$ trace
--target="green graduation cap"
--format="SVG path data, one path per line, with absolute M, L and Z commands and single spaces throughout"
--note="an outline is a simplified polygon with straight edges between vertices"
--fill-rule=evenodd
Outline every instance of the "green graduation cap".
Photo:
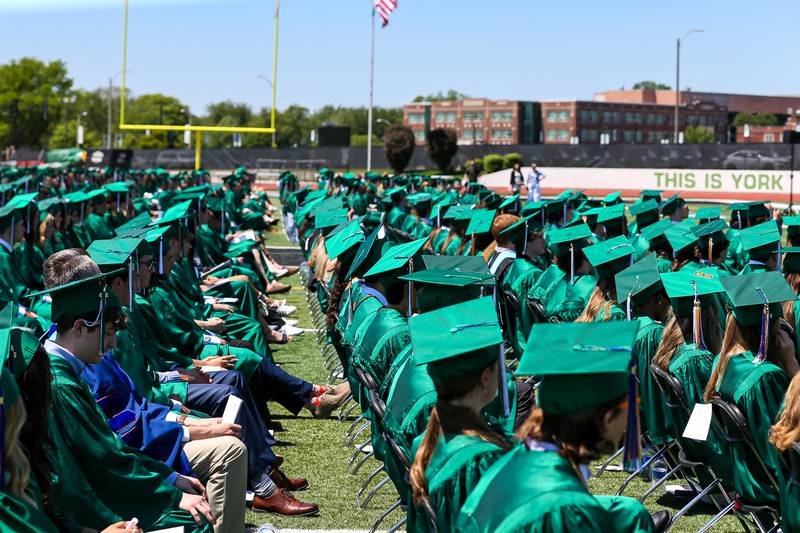
M 654 199 L 649 199 L 637 202 L 631 205 L 629 209 L 630 213 L 636 218 L 637 226 L 640 232 L 647 226 L 658 221 L 659 215 L 659 205 Z
M 124 224 L 115 229 L 117 236 L 123 237 L 132 233 L 139 233 L 144 228 L 149 227 L 152 222 L 152 218 L 145 212 L 138 215 Z
M 609 206 L 624 202 L 622 201 L 620 190 L 609 194 L 603 198 L 602 202 L 604 206 Z
M 627 226 L 627 221 L 625 213 L 625 204 L 621 203 L 617 203 L 601 209 L 598 215 L 597 222 L 606 225 L 613 225 L 615 224 L 623 227 Z
M 534 213 L 523 218 L 501 231 L 497 236 L 506 238 L 523 245 L 523 255 L 525 253 L 530 235 L 534 232 L 542 229 L 540 218 Z
M 642 236 L 653 246 L 658 245 L 666 239 L 665 234 L 668 229 L 672 228 L 674 224 L 668 219 L 662 219 L 642 229 Z
M 452 382 L 480 372 L 498 360 L 499 352 L 503 342 L 503 338 L 492 297 L 484 297 L 417 315 L 409 318 L 409 330 L 416 365 L 428 364 L 428 371 L 434 384 L 438 385 Z
M 639 327 L 638 321 L 610 321 L 591 323 L 538 323 L 533 325 L 517 370 L 517 374 L 542 376 L 542 381 L 537 393 L 537 402 L 546 415 L 571 415 L 589 412 L 595 408 L 623 398 L 629 391 L 630 363 L 636 335 Z
M 26 208 L 34 203 L 39 193 L 37 192 L 33 192 L 31 193 L 19 194 L 13 197 L 6 205 L 11 207 L 16 210 L 20 210 Z
M 192 200 L 187 200 L 174 205 L 165 211 L 160 219 L 152 222 L 151 225 L 157 227 L 171 224 L 182 219 L 187 218 L 190 214 L 192 206 Z
M 90 257 L 98 266 L 102 272 L 122 272 L 127 270 L 127 278 L 129 293 L 128 306 L 134 306 L 134 270 L 139 268 L 136 253 L 144 238 L 119 238 L 104 240 L 95 240 L 86 250 Z
M 712 221 L 720 218 L 722 210 L 720 206 L 711 206 L 709 207 L 705 207 L 699 208 L 695 214 L 695 219 L 698 223 L 702 223 Z
M 738 324 L 745 327 L 761 324 L 761 341 L 759 350 L 755 355 L 755 360 L 761 363 L 766 357 L 766 353 L 769 342 L 768 336 L 774 322 L 783 316 L 782 302 L 794 300 L 796 295 L 782 274 L 778 272 L 759 272 L 742 275 L 725 277 L 720 280 L 731 303 L 732 313 Z
M 589 245 L 589 239 L 593 233 L 586 224 L 576 224 L 578 225 L 552 230 L 549 234 L 549 247 L 555 256 L 563 255 L 568 253 L 572 250 L 579 250 Z
M 339 208 L 335 209 L 327 210 L 317 214 L 315 218 L 315 229 L 321 229 L 324 235 L 326 235 L 338 225 L 348 221 L 349 211 L 345 208 Z
M 662 193 L 665 191 L 659 190 L 643 190 L 639 192 L 642 201 L 654 200 L 656 203 L 660 204 L 662 199 Z
M 401 196 L 407 193 L 407 189 L 406 186 L 399 186 L 388 189 L 384 193 L 384 199 L 390 199 L 394 201 L 398 200 Z
M 364 272 L 370 269 L 380 259 L 382 252 L 383 244 L 387 242 L 384 228 L 382 224 L 370 233 L 360 245 L 356 252 L 346 276 L 347 280 L 353 277 L 363 277 Z
M 387 273 L 402 268 L 406 266 L 422 248 L 427 240 L 427 238 L 423 238 L 395 246 L 385 251 L 381 257 L 363 277 L 369 277 Z
M 780 248 L 781 237 L 776 220 L 770 220 L 741 230 L 740 236 L 743 249 L 747 251 L 751 259 L 760 261 L 768 258 Z
M 463 276 L 470 276 L 483 286 L 491 286 L 495 285 L 495 279 L 489 269 L 487 262 L 481 255 L 473 256 L 422 255 L 422 259 L 425 269 L 442 270 L 451 271 Z
M 790 272 L 795 274 L 800 273 L 800 246 L 795 247 L 787 247 L 781 249 L 781 266 L 780 270 L 785 274 Z
M 497 208 L 500 210 L 510 210 L 515 207 L 520 197 L 520 194 L 514 194 L 514 195 L 504 198 Z
M 520 211 L 520 215 L 525 216 L 535 212 L 539 213 L 544 214 L 544 201 L 540 201 L 536 202 L 528 202 L 522 207 Z
M 598 278 L 603 279 L 611 278 L 624 269 L 628 264 L 631 256 L 635 251 L 625 236 L 622 235 L 587 247 L 582 249 L 587 259 L 594 268 Z
M 628 320 L 631 320 L 631 307 L 636 307 L 646 302 L 654 295 L 661 291 L 663 287 L 659 273 L 655 254 L 648 254 L 639 261 L 614 276 L 618 300 L 628 300 L 627 310 Z
M 477 209 L 472 211 L 471 218 L 466 230 L 466 234 L 467 236 L 491 233 L 491 227 L 495 217 L 496 212 L 492 209 Z
M 674 254 L 675 254 L 698 243 L 698 238 L 692 230 L 693 228 L 688 226 L 687 224 L 673 224 L 672 227 L 665 230 L 665 235 L 667 240 L 672 248 Z
M 663 202 L 661 208 L 662 215 L 667 216 L 671 216 L 674 212 L 685 204 L 685 200 L 678 195 L 681 193 L 677 193 Z
M 30 364 L 37 351 L 41 345 L 33 330 L 22 327 L 14 327 L 4 324 L 0 337 L 9 336 L 7 341 L 4 337 L 0 342 L 0 350 L 5 352 L 6 348 L 6 343 L 10 341 L 9 368 L 13 374 L 14 378 L 19 379 L 23 374 Z M 1 314 L 6 315 L 7 308 Z M 5 322 L 5 316 L 0 321 Z M 1 362 L 0 366 L 4 366 Z
M 673 312 L 678 317 L 684 319 L 693 319 L 693 337 L 692 342 L 701 348 L 706 349 L 702 328 L 702 311 L 716 306 L 715 295 L 724 292 L 724 288 L 720 282 L 718 272 L 712 268 L 692 270 L 682 270 L 674 272 L 661 273 L 661 279 L 665 290 L 669 298 Z
M 414 206 L 422 206 L 426 204 L 430 204 L 432 201 L 432 196 L 428 193 L 416 193 L 407 197 L 407 201 L 409 205 Z
M 698 239 L 698 245 L 701 250 L 707 257 L 710 263 L 712 260 L 713 249 L 729 241 L 728 240 L 725 232 L 730 228 L 724 220 L 717 218 L 705 223 L 698 224 L 692 230 Z
M 129 192 L 131 187 L 131 183 L 124 181 L 118 181 L 105 184 L 103 187 L 108 193 L 117 194 L 124 194 Z
M 360 220 L 353 220 L 335 235 L 329 237 L 324 242 L 329 259 L 335 259 L 347 251 L 355 248 L 365 240 L 365 234 L 361 226 Z
M 90 191 L 86 193 L 85 198 L 86 201 L 90 201 L 94 203 L 102 203 L 106 201 L 107 191 L 102 188 L 98 188 Z
M 50 295 L 52 299 L 51 320 L 55 323 L 67 318 L 84 316 L 97 314 L 95 318 L 88 326 L 100 326 L 100 339 L 99 354 L 104 353 L 104 319 L 106 311 L 120 308 L 119 302 L 106 283 L 106 278 L 118 272 L 102 273 L 27 295 L 28 299 L 39 296 Z
M 453 270 L 426 269 L 399 277 L 401 280 L 413 282 L 422 285 L 416 294 L 416 305 L 419 312 L 424 313 L 439 308 L 460 303 L 478 298 L 481 293 L 482 282 L 494 278 L 491 274 L 480 275 L 472 273 L 466 273 Z

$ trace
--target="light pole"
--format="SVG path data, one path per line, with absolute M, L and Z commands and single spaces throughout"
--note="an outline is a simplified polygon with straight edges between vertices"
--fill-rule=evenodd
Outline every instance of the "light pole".
M 263 81 L 269 85 L 274 95 L 274 84 L 270 79 L 263 75 L 256 75 L 256 79 Z M 275 148 L 277 147 L 276 140 L 276 134 L 274 130 L 271 135 L 272 137 L 272 147 Z M 270 112 L 271 114 L 275 112 L 274 107 L 272 107 Z
M 685 40 L 691 33 L 701 33 L 705 31 L 702 29 L 693 29 L 686 32 L 683 37 L 677 39 L 676 44 L 676 74 L 675 97 L 674 122 L 674 129 L 673 142 L 677 145 L 679 137 L 679 117 L 680 95 L 680 49 L 682 40 Z

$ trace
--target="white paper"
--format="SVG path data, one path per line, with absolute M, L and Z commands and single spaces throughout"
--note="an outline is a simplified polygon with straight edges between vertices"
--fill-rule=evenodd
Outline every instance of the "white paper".
M 236 422 L 235 421 L 242 404 L 242 399 L 232 395 L 228 397 L 228 398 L 223 414 L 222 419 L 222 423 L 232 424 Z
M 186 532 L 184 526 L 178 526 L 170 528 L 149 531 L 148 533 L 182 533 Z
M 706 441 L 709 433 L 712 417 L 712 404 L 696 403 L 693 409 L 686 427 L 682 436 L 693 440 L 702 441 Z
M 239 299 L 238 298 L 230 297 L 224 297 L 222 298 L 217 298 L 217 303 L 227 304 L 231 304 L 238 303 Z
M 216 366 L 204 365 L 200 367 L 200 370 L 205 373 L 216 372 L 223 371 L 224 369 L 218 366 Z

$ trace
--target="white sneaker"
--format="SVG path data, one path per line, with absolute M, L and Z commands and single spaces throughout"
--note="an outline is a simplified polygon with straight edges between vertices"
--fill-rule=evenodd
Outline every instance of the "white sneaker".
M 281 305 L 274 309 L 280 317 L 285 317 L 289 316 L 293 314 L 297 311 L 297 307 L 290 305 Z
M 290 326 L 295 326 L 297 325 L 299 321 L 295 319 L 284 319 L 284 321 L 285 325 Z
M 303 329 L 288 325 L 283 325 L 278 331 L 285 334 L 293 337 L 304 333 Z

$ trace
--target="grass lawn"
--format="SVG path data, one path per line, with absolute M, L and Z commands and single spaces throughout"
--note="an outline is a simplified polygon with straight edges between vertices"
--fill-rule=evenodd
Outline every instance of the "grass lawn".
M 369 460 L 356 475 L 347 474 L 346 466 L 353 449 L 344 447 L 343 438 L 350 423 L 340 423 L 335 418 L 316 420 L 305 410 L 295 418 L 279 406 L 270 404 L 273 416 L 283 424 L 285 431 L 275 435 L 282 443 L 274 450 L 286 458 L 284 469 L 290 476 L 301 476 L 309 479 L 310 489 L 296 494 L 301 499 L 318 503 L 321 511 L 318 517 L 289 518 L 247 511 L 247 523 L 259 525 L 267 522 L 278 528 L 307 529 L 368 529 L 378 516 L 395 501 L 396 495 L 391 483 L 384 486 L 365 511 L 355 508 L 354 495 L 367 475 L 379 465 L 375 460 Z M 313 333 L 308 332 L 296 338 L 287 346 L 274 348 L 275 359 L 289 372 L 314 383 L 322 383 L 327 376 Z M 297 276 L 284 280 L 294 287 L 287 297 L 288 303 L 299 308 L 294 318 L 299 319 L 299 327 L 310 328 L 311 324 L 304 291 Z M 590 479 L 589 487 L 595 494 L 615 494 L 626 474 L 607 471 L 601 476 Z M 716 513 L 715 508 L 707 505 L 682 518 L 673 531 L 696 531 Z M 662 491 L 654 494 L 645 502 L 650 511 L 668 509 L 674 511 L 680 508 L 682 503 Z M 649 483 L 638 477 L 628 487 L 624 495 L 638 497 L 647 489 Z M 741 527 L 734 518 L 724 518 L 712 531 L 740 531 Z M 278 229 L 267 241 L 273 245 L 289 245 Z M 396 510 L 383 525 L 384 530 L 401 517 L 400 512 Z

